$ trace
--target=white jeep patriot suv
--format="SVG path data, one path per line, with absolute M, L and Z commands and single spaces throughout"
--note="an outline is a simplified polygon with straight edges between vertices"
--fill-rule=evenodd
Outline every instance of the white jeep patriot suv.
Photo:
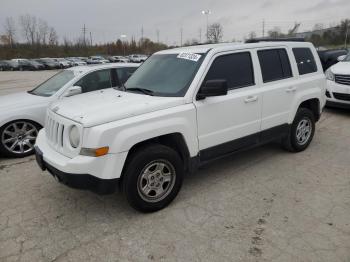
M 325 103 L 326 80 L 316 51 L 311 43 L 291 42 L 265 42 L 246 44 L 222 44 L 195 46 L 161 51 L 151 56 L 129 79 L 122 90 L 111 89 L 92 92 L 63 100 L 54 104 L 48 109 L 45 129 L 41 130 L 36 141 L 36 158 L 40 167 L 47 170 L 60 182 L 74 188 L 87 189 L 101 194 L 112 193 L 120 186 L 131 206 L 143 212 L 157 211 L 168 205 L 177 195 L 182 185 L 184 174 L 192 171 L 205 162 L 228 154 L 275 140 L 280 140 L 287 150 L 298 152 L 307 148 L 313 138 L 315 130 L 315 123 L 319 118 Z

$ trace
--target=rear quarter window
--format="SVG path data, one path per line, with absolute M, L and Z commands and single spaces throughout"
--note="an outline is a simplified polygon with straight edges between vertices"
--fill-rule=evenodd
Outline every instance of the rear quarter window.
M 298 68 L 299 74 L 302 75 L 317 72 L 317 67 L 314 56 L 310 48 L 293 48 L 293 53 L 295 57 Z

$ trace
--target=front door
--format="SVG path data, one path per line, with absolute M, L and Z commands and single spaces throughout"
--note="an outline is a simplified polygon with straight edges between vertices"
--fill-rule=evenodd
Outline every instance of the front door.
M 208 97 L 202 100 L 195 101 L 195 105 L 197 110 L 197 118 L 199 147 L 201 160 L 204 161 L 220 156 L 257 143 L 260 130 L 261 120 L 261 109 L 262 105 L 261 92 L 255 81 L 256 77 L 253 68 L 252 55 L 250 51 L 243 51 L 225 54 L 214 57 L 210 68 L 202 84 L 209 80 L 214 80 L 223 79 L 228 81 L 228 94 L 224 96 Z

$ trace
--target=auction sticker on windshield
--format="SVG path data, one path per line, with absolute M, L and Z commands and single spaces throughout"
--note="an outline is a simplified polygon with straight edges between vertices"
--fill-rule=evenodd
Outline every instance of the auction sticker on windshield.
M 201 58 L 201 55 L 196 54 L 192 53 L 180 53 L 177 57 L 177 58 L 189 60 L 196 62 Z

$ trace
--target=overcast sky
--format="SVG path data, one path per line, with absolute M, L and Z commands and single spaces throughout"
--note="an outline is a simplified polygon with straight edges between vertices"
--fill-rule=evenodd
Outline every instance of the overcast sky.
M 0 0 L 0 32 L 3 31 L 3 22 L 6 16 L 18 17 L 23 14 L 31 14 L 43 19 L 56 29 L 61 39 L 65 36 L 73 40 L 82 35 L 82 26 L 85 22 L 88 32 L 92 32 L 93 42 L 97 43 L 116 40 L 122 34 L 128 35 L 129 40 L 133 35 L 137 40 L 141 35 L 141 28 L 144 27 L 144 36 L 157 41 L 156 30 L 160 31 L 160 41 L 170 44 L 180 43 L 180 28 L 183 28 L 183 41 L 194 38 L 199 39 L 201 28 L 203 40 L 206 26 L 205 16 L 201 14 L 201 10 L 211 10 L 208 23 L 220 22 L 224 29 L 224 40 L 241 39 L 251 31 L 255 31 L 259 37 L 262 33 L 262 20 L 266 20 L 266 31 L 277 25 L 285 32 L 297 21 L 302 23 L 299 32 L 311 29 L 315 23 L 322 23 L 327 26 L 344 18 L 350 18 L 350 0 L 171 0 L 65 0 Z

